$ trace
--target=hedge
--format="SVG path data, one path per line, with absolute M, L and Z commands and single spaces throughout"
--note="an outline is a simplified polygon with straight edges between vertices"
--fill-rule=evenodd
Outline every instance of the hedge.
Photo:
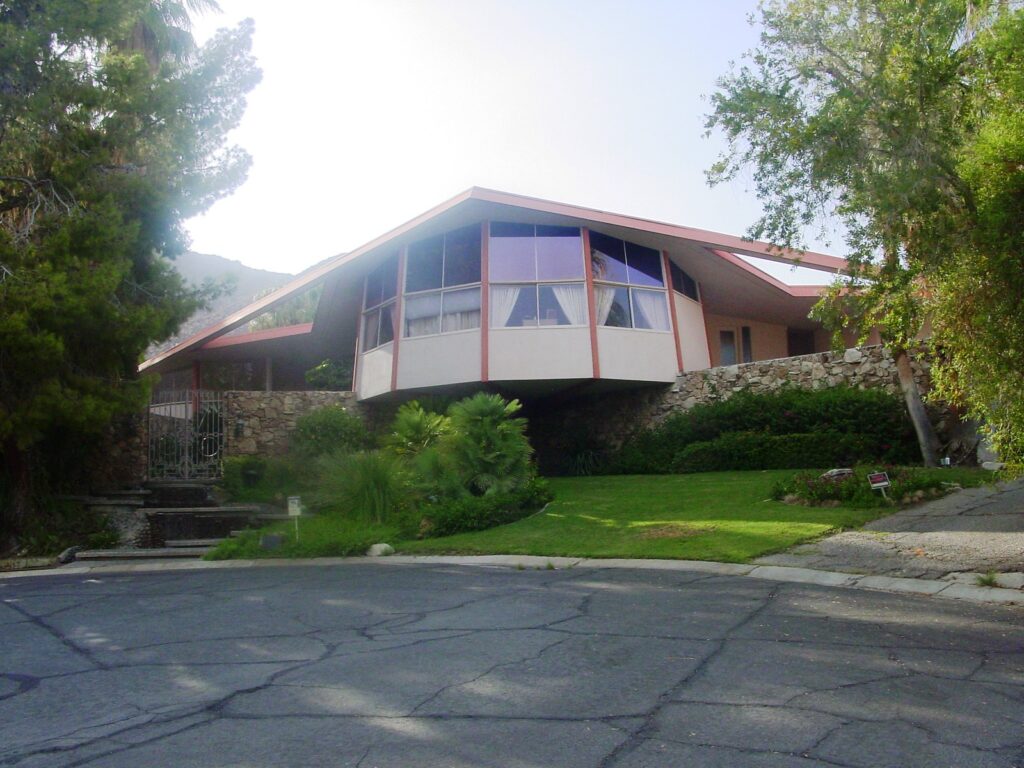
M 714 440 L 692 443 L 677 454 L 673 463 L 673 470 L 680 473 L 740 470 L 781 469 L 795 469 L 852 465 L 871 452 L 862 436 L 829 432 L 776 435 L 746 432 L 742 433 L 727 433 Z

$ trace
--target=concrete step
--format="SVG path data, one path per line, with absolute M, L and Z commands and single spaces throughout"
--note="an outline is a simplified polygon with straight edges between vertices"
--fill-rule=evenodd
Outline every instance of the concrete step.
M 134 560 L 176 558 L 200 558 L 213 548 L 205 545 L 196 547 L 170 547 L 143 549 L 84 550 L 77 553 L 75 561 L 128 560 Z
M 206 538 L 202 539 L 182 539 L 166 540 L 164 543 L 164 548 L 186 548 L 209 547 L 214 547 L 221 542 L 224 538 Z
M 176 514 L 205 515 L 222 517 L 245 516 L 261 515 L 261 507 L 253 505 L 227 505 L 225 506 L 165 507 L 156 507 L 146 508 L 146 513 L 157 514 Z

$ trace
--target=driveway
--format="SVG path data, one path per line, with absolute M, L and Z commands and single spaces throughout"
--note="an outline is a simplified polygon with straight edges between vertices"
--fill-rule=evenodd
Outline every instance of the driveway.
M 1001 579 L 1001 585 L 1016 588 L 1024 586 L 1024 510 L 1024 481 L 1018 480 L 1009 483 L 963 490 L 938 500 L 912 507 L 869 523 L 860 530 L 843 532 L 812 543 L 797 546 L 783 553 L 760 558 L 754 562 L 766 565 L 780 565 L 917 578 L 940 578 L 959 573 L 967 575 L 966 583 L 973 583 L 972 573 L 992 571 L 1009 574 Z
M 970 767 L 1024 766 L 1024 611 L 1018 608 L 675 571 L 586 569 L 542 570 L 364 562 L 341 565 L 39 577 L 0 582 L 0 766 L 218 766 L 493 766 L 505 768 L 593 766 Z

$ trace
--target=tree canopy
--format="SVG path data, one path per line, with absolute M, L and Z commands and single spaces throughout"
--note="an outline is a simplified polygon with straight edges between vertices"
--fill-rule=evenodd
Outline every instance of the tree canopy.
M 808 228 L 836 216 L 845 226 L 852 282 L 836 282 L 815 310 L 833 331 L 851 323 L 865 332 L 877 325 L 899 357 L 915 346 L 923 327 L 931 326 L 930 342 L 938 356 L 933 372 L 938 393 L 983 419 L 1005 458 L 1019 461 L 1024 455 L 1024 269 L 1024 122 L 1019 109 L 1024 93 L 1024 14 L 1017 3 L 1000 0 L 769 0 L 760 9 L 761 41 L 745 63 L 720 79 L 706 126 L 725 135 L 728 147 L 707 175 L 713 185 L 735 179 L 748 170 L 765 212 L 749 233 L 784 247 L 803 247 Z
M 28 511 L 31 485 L 46 475 L 46 444 L 71 442 L 104 429 L 114 415 L 138 409 L 145 400 L 148 386 L 135 373 L 145 347 L 172 334 L 203 297 L 185 286 L 168 262 L 188 244 L 182 223 L 242 183 L 251 160 L 244 151 L 227 143 L 227 134 L 241 120 L 247 92 L 258 82 L 259 72 L 250 54 L 252 21 L 221 32 L 199 48 L 187 29 L 188 12 L 213 3 L 167 0 L 14 0 L 0 4 L 0 446 L 8 531 Z

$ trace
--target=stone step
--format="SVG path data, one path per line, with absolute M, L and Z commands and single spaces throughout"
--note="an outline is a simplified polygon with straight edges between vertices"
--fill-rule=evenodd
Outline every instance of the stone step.
M 256 516 L 264 514 L 261 507 L 252 505 L 229 505 L 227 506 L 205 506 L 183 507 L 152 507 L 145 510 L 148 514 L 176 514 L 226 517 L 243 516 Z
M 140 549 L 85 550 L 77 553 L 76 561 L 159 559 L 170 558 L 198 558 L 211 551 L 212 547 L 206 546 L 196 547 L 171 547 Z
M 202 539 L 184 539 L 166 540 L 164 543 L 164 548 L 186 548 L 209 547 L 214 547 L 221 542 L 224 538 L 206 538 Z

